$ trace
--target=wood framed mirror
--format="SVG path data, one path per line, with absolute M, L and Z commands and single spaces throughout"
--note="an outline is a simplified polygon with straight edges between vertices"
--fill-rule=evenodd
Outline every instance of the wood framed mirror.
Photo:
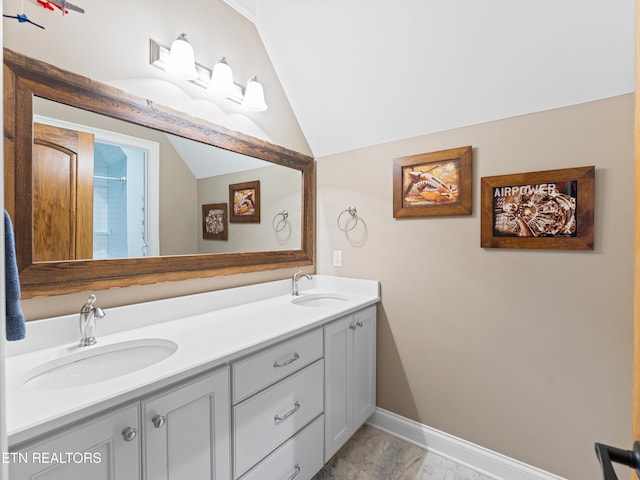
M 11 51 L 4 48 L 5 207 L 14 222 L 17 258 L 21 284 L 22 298 L 56 295 L 91 290 L 112 288 L 309 265 L 313 263 L 315 190 L 314 158 L 207 122 L 101 83 Z M 107 117 L 111 120 L 127 122 L 138 128 L 147 128 L 180 141 L 188 139 L 200 146 L 213 146 L 227 153 L 234 152 L 269 166 L 281 166 L 295 173 L 300 182 L 299 205 L 292 209 L 300 214 L 295 223 L 299 226 L 299 235 L 291 247 L 285 242 L 279 247 L 257 248 L 219 253 L 164 254 L 160 247 L 157 256 L 134 256 L 130 258 L 96 258 L 86 251 L 86 246 L 79 246 L 77 256 L 51 258 L 34 253 L 34 240 L 46 244 L 55 239 L 36 240 L 40 233 L 34 233 L 34 222 L 46 221 L 34 211 L 34 197 L 38 197 L 38 189 L 48 191 L 50 185 L 39 186 L 34 150 L 34 103 L 53 102 L 62 106 Z M 79 190 L 71 195 L 75 219 L 91 214 L 88 207 L 78 200 L 82 194 Z M 82 173 L 82 165 L 76 161 L 71 177 L 73 183 Z M 201 218 L 201 205 L 195 204 L 186 215 Z M 269 204 L 262 199 L 263 223 L 270 227 L 271 220 L 265 213 Z M 73 219 L 70 228 L 78 230 L 70 236 L 82 237 L 79 227 Z M 201 228 L 184 235 L 202 235 Z M 274 175 L 281 179 L 287 177 L 283 171 Z M 214 203 L 198 197 L 198 202 Z M 250 228 L 256 225 L 247 223 L 242 228 Z M 269 190 L 262 186 L 262 195 Z M 251 235 L 251 229 L 241 235 Z

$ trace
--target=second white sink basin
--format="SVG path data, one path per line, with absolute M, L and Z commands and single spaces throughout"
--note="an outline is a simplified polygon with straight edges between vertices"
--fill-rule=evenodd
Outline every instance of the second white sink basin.
M 24 378 L 23 385 L 28 388 L 43 390 L 52 390 L 76 387 L 95 383 L 114 378 L 139 370 L 157 363 L 176 353 L 178 347 L 176 343 L 165 339 L 139 339 L 102 346 L 94 347 L 79 347 L 75 352 L 45 363 L 27 372 Z
M 318 294 L 302 294 L 293 298 L 291 302 L 296 305 L 314 307 L 326 307 L 331 306 L 345 302 L 349 299 L 338 294 L 326 293 L 320 293 Z

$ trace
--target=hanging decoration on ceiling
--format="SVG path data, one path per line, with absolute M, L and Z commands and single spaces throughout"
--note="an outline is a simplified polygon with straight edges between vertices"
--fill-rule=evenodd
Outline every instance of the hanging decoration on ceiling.
M 35 0 L 44 8 L 53 11 L 57 9 L 61 11 L 63 16 L 69 14 L 69 11 L 74 11 L 78 13 L 84 13 L 84 9 L 64 0 Z
M 45 27 L 34 22 L 28 18 L 26 14 L 22 13 L 15 15 L 9 15 L 3 14 L 3 17 L 8 18 L 15 19 L 19 21 L 17 22 L 24 23 L 29 23 L 33 25 L 42 29 L 45 29 Z
M 60 10 L 63 16 L 68 15 L 70 11 L 84 14 L 84 9 L 74 4 L 70 3 L 65 0 L 36 0 L 36 2 L 44 8 L 53 11 L 57 9 Z M 44 30 L 45 27 L 31 20 L 24 11 L 24 0 L 22 0 L 22 13 L 11 15 L 3 14 L 3 17 L 17 20 L 20 23 L 29 23 L 39 28 Z
M 45 27 L 32 21 L 24 12 L 24 1 L 21 2 L 21 7 L 22 13 L 21 13 L 14 15 L 9 15 L 3 14 L 3 17 L 12 19 L 16 19 L 19 23 L 29 23 L 39 28 L 44 29 L 45 29 Z

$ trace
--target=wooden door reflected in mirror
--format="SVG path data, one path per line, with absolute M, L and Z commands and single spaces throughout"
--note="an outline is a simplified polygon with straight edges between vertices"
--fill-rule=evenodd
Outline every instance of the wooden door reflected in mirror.
M 87 133 L 34 123 L 32 159 L 33 193 L 33 262 L 83 259 L 92 258 L 93 246 L 93 195 L 93 135 Z

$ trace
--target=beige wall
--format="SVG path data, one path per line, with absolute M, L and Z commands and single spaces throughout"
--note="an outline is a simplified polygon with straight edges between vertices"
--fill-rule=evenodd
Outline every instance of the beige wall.
M 199 231 L 199 218 L 188 213 L 193 212 L 193 205 L 197 203 L 197 181 L 183 159 L 164 135 L 160 139 L 159 198 L 159 225 L 160 255 L 172 255 L 191 254 L 197 251 L 197 243 L 190 233 Z
M 601 479 L 593 445 L 595 441 L 626 447 L 631 439 L 633 204 L 633 96 L 627 95 L 597 102 L 439 133 L 317 159 L 318 211 L 318 272 L 381 280 L 383 302 L 379 310 L 378 406 L 570 479 Z M 480 248 L 480 177 L 588 165 L 596 166 L 595 251 L 536 251 Z M 392 212 L 392 158 L 467 145 L 473 146 L 473 214 L 469 216 L 394 220 Z M 361 222 L 348 237 L 336 228 L 337 215 L 349 205 L 356 205 Z M 343 269 L 331 267 L 333 249 L 343 250 Z

